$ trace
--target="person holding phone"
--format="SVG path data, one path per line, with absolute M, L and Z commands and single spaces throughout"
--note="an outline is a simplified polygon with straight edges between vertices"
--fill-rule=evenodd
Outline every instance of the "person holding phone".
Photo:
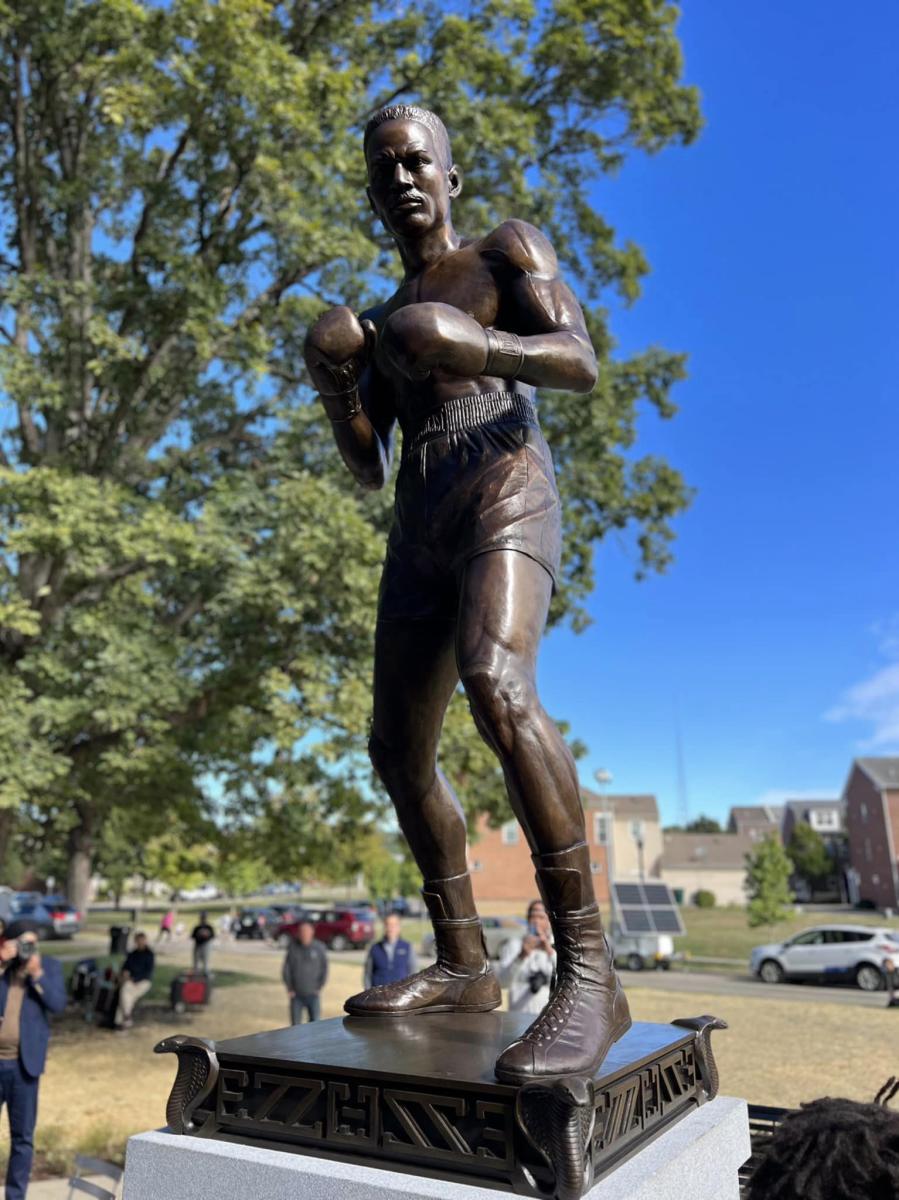
M 6 1181 L 6 1200 L 24 1200 L 31 1170 L 39 1079 L 44 1069 L 50 1033 L 49 1015 L 65 1010 L 66 996 L 62 969 L 57 960 L 41 956 L 36 932 L 28 921 L 13 921 L 6 927 L 0 949 L 0 1107 L 7 1106 L 11 1139 Z
M 537 1013 L 543 1009 L 549 998 L 556 965 L 556 953 L 552 941 L 552 931 L 544 903 L 535 899 L 529 906 L 527 912 L 528 931 L 523 938 L 513 938 L 504 946 L 497 973 L 501 985 L 509 988 L 509 1011 Z

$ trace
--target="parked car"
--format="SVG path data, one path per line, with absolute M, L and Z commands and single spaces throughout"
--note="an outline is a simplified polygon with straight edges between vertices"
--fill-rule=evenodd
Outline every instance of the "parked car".
M 279 945 L 286 947 L 298 928 L 301 919 L 313 921 L 316 939 L 336 951 L 367 948 L 374 939 L 374 925 L 372 919 L 359 910 L 351 907 L 327 909 L 309 909 L 291 920 L 282 921 L 277 928 L 276 939 Z
M 178 897 L 181 901 L 192 902 L 203 902 L 218 899 L 221 895 L 220 889 L 213 884 L 208 882 L 193 888 L 183 889 L 179 892 Z
M 244 938 L 259 940 L 274 936 L 282 917 L 274 908 L 246 908 L 240 910 L 235 918 L 232 933 L 236 939 Z
M 6 920 L 25 919 L 33 923 L 41 940 L 68 939 L 80 930 L 82 918 L 80 912 L 61 898 L 56 896 L 45 896 L 36 892 L 11 893 L 7 898 L 9 910 Z
M 854 982 L 865 991 L 877 991 L 885 986 L 884 961 L 899 958 L 899 932 L 887 928 L 858 925 L 829 925 L 807 929 L 784 942 L 757 946 L 751 951 L 750 966 L 752 973 L 768 984 L 780 983 L 786 979 Z
M 492 959 L 500 959 L 509 941 L 521 939 L 527 932 L 527 923 L 522 919 L 511 917 L 487 917 L 481 919 L 488 956 Z M 420 950 L 425 957 L 434 956 L 434 934 L 429 930 L 423 937 Z

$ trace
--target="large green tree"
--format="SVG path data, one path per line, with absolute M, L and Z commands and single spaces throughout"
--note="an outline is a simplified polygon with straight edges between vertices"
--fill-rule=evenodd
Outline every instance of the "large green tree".
M 616 358 L 603 304 L 610 294 L 634 300 L 647 264 L 636 245 L 620 241 L 590 202 L 590 179 L 618 167 L 627 152 L 689 142 L 699 129 L 697 94 L 683 83 L 674 5 L 658 0 L 476 0 L 462 13 L 432 1 L 400 10 L 359 0 L 33 0 L 0 2 L 0 556 L 0 802 L 66 845 L 70 896 L 81 905 L 104 822 L 114 810 L 141 814 L 141 837 L 165 830 L 168 812 L 205 806 L 219 823 L 294 809 L 312 847 L 332 836 L 311 826 L 338 817 L 309 787 L 322 761 L 358 763 L 367 719 L 371 619 L 389 498 L 360 494 L 342 469 L 302 373 L 299 350 L 309 320 L 334 299 L 360 304 L 380 296 L 397 270 L 392 249 L 366 208 L 360 133 L 367 116 L 385 101 L 422 98 L 444 115 L 468 180 L 457 224 L 475 232 L 508 215 L 528 218 L 548 230 L 586 306 L 601 367 L 592 396 L 547 395 L 541 406 L 565 501 L 566 553 L 554 618 L 583 624 L 580 602 L 592 587 L 593 547 L 609 530 L 631 528 L 639 546 L 638 571 L 665 568 L 672 518 L 688 499 L 684 481 L 664 460 L 634 454 L 639 408 L 671 416 L 670 388 L 684 374 L 682 357 L 654 347 L 629 359 Z M 459 734 L 465 778 L 483 778 L 489 758 Z M 498 804 L 496 786 L 463 790 L 470 806 Z

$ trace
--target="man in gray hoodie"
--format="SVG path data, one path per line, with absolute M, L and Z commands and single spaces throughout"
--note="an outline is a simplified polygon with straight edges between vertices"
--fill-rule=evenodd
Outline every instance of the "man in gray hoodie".
M 295 935 L 288 948 L 282 971 L 282 977 L 287 989 L 290 1005 L 290 1024 L 301 1024 L 304 1008 L 309 1021 L 318 1020 L 320 1015 L 320 993 L 327 979 L 328 969 L 327 953 L 323 944 L 315 939 L 314 924 L 306 919 L 300 921 Z

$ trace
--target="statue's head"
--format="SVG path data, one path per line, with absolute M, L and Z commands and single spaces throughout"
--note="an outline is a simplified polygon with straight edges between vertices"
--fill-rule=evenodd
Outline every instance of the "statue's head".
M 394 105 L 380 110 L 366 124 L 364 143 L 369 183 L 367 191 L 371 207 L 391 234 L 403 240 L 414 240 L 445 224 L 449 218 L 452 199 L 460 193 L 462 184 L 461 170 L 453 164 L 449 138 L 444 124 L 436 114 L 425 109 L 410 105 Z

